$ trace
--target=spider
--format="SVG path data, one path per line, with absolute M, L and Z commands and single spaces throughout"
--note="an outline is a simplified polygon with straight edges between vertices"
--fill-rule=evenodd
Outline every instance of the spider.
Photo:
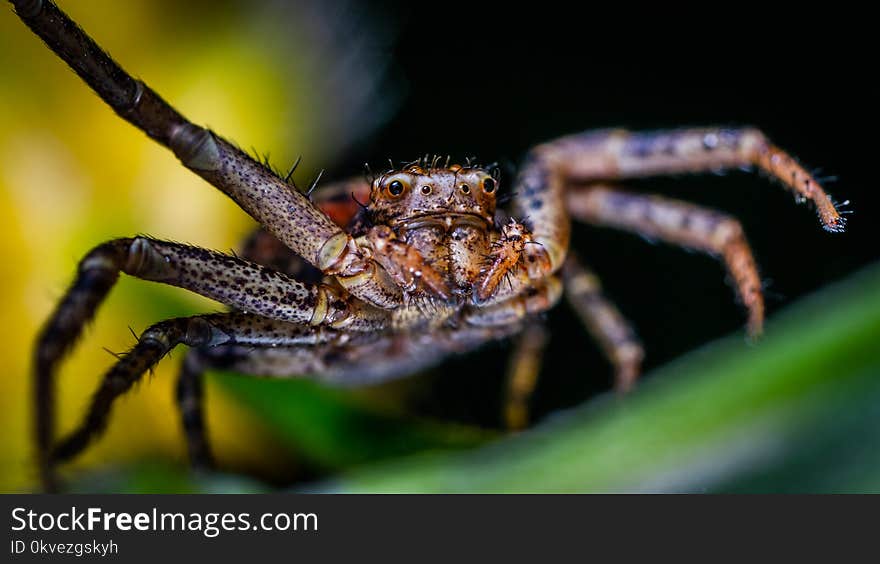
M 75 279 L 38 336 L 35 353 L 35 409 L 38 462 L 45 489 L 56 489 L 56 466 L 80 453 L 105 430 L 113 403 L 177 345 L 189 346 L 177 381 L 177 400 L 192 465 L 206 467 L 213 461 L 203 422 L 201 377 L 210 368 L 229 368 L 248 375 L 283 378 L 308 375 L 333 384 L 358 385 L 404 376 L 495 339 L 516 339 L 503 418 L 511 429 L 524 426 L 544 338 L 535 318 L 566 298 L 614 367 L 615 389 L 630 391 L 639 374 L 644 351 L 627 321 L 603 295 L 598 279 L 569 249 L 571 221 L 618 228 L 707 253 L 722 260 L 748 313 L 747 332 L 756 337 L 763 329 L 764 305 L 757 267 L 740 223 L 733 217 L 681 201 L 626 191 L 616 183 L 629 178 L 749 167 L 759 169 L 814 205 L 825 230 L 842 232 L 845 218 L 814 177 L 791 156 L 770 142 L 759 129 L 710 127 L 647 132 L 616 130 L 588 131 L 541 144 L 529 151 L 513 182 L 511 210 L 499 209 L 500 176 L 496 167 L 426 157 L 388 169 L 369 179 L 355 178 L 306 193 L 214 132 L 190 122 L 143 82 L 130 76 L 50 0 L 12 0 L 17 15 L 120 116 L 172 151 L 183 165 L 226 194 L 261 225 L 237 256 L 143 236 L 118 239 L 98 245 L 80 261 Z M 226 304 L 230 311 L 162 321 L 148 328 L 105 375 L 80 426 L 57 443 L 54 437 L 54 376 L 58 365 L 122 273 L 188 290 Z

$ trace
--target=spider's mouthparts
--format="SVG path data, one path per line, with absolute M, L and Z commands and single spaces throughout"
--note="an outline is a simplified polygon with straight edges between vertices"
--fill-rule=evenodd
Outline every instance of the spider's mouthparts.
M 440 227 L 448 231 L 449 230 L 456 227 L 468 226 L 483 229 L 491 227 L 491 223 L 485 218 L 475 213 L 449 212 L 433 212 L 415 215 L 396 221 L 396 226 L 402 234 L 408 231 L 429 227 Z

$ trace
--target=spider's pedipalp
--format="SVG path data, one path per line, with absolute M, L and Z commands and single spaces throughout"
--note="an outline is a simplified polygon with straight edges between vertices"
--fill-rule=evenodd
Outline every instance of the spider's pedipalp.
M 554 306 L 562 296 L 563 288 L 560 279 L 556 276 L 549 276 L 543 280 L 523 287 L 515 284 L 521 277 L 516 277 L 512 279 L 509 293 L 499 290 L 496 294 L 496 298 L 503 296 L 507 298 L 500 301 L 493 301 L 467 314 L 464 320 L 471 325 L 481 327 L 495 327 L 507 325 L 513 326 L 531 316 L 545 312 Z

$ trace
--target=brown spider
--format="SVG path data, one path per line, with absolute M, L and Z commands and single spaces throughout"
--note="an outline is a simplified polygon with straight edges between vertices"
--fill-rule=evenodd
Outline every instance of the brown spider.
M 110 241 L 97 246 L 80 261 L 77 277 L 38 337 L 35 360 L 37 447 L 44 486 L 54 488 L 54 466 L 77 455 L 105 428 L 113 402 L 176 345 L 189 345 L 178 382 L 178 403 L 193 464 L 210 465 L 211 457 L 203 426 L 201 380 L 206 368 L 222 367 L 265 377 L 313 376 L 336 384 L 363 384 L 405 375 L 495 339 L 519 336 L 511 370 L 505 417 L 511 428 L 525 425 L 527 400 L 535 384 L 543 334 L 532 320 L 566 296 L 614 365 L 616 389 L 630 390 L 639 374 L 643 351 L 630 326 L 602 295 L 597 278 L 569 252 L 571 220 L 620 228 L 715 255 L 724 261 L 748 314 L 748 333 L 759 335 L 765 317 L 760 277 L 740 223 L 730 216 L 683 202 L 627 192 L 608 182 L 619 179 L 755 166 L 815 205 L 824 228 L 841 232 L 845 221 L 816 180 L 798 163 L 754 128 L 710 128 L 638 133 L 619 130 L 585 132 L 540 145 L 530 151 L 515 180 L 511 216 L 495 208 L 499 182 L 494 168 L 425 158 L 367 180 L 356 179 L 328 186 L 311 198 L 212 131 L 189 122 L 144 83 L 129 76 L 50 0 L 12 0 L 18 16 L 122 117 L 171 150 L 185 166 L 226 194 L 263 226 L 248 241 L 241 257 L 141 236 Z M 226 304 L 230 312 L 161 321 L 145 331 L 133 348 L 107 372 L 80 427 L 56 445 L 54 441 L 53 385 L 55 369 L 122 272 L 139 278 L 181 287 Z

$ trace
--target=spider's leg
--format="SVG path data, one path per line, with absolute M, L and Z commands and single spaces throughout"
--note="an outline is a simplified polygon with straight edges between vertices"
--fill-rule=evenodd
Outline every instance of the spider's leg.
M 540 371 L 541 363 L 547 340 L 547 332 L 540 324 L 529 325 L 515 339 L 514 350 L 510 358 L 507 370 L 507 385 L 503 416 L 505 426 L 510 430 L 518 430 L 526 427 L 529 419 L 529 413 L 528 404 L 535 388 Z
M 113 244 L 104 244 L 92 250 L 80 263 L 78 276 L 37 338 L 34 361 L 34 379 L 35 425 L 38 465 L 43 485 L 47 491 L 54 491 L 56 487 L 54 476 L 50 470 L 48 457 L 55 426 L 55 404 L 54 373 L 59 360 L 72 346 L 85 326 L 118 278 L 120 269 L 113 266 L 115 251 Z
M 621 392 L 630 391 L 641 371 L 641 364 L 644 354 L 642 346 L 631 326 L 616 307 L 602 294 L 600 282 L 596 275 L 584 267 L 574 256 L 569 255 L 562 270 L 567 300 L 579 316 L 592 336 L 600 345 L 605 355 L 615 368 L 614 382 L 616 389 Z
M 514 188 L 514 214 L 528 219 L 533 228 L 535 240 L 542 245 L 544 253 L 528 248 L 531 254 L 546 254 L 550 273 L 562 267 L 569 241 L 570 223 L 565 204 L 565 191 L 573 182 L 584 183 L 604 180 L 670 174 L 708 172 L 736 168 L 758 168 L 779 181 L 802 199 L 812 201 L 826 230 L 843 231 L 845 221 L 817 180 L 791 156 L 770 142 L 763 133 L 753 128 L 723 128 L 715 127 L 648 132 L 631 132 L 623 130 L 590 131 L 562 138 L 536 147 L 529 154 L 520 172 Z
M 749 311 L 748 329 L 750 335 L 755 336 L 761 334 L 764 318 L 764 305 L 760 279 L 754 258 L 739 221 L 725 214 L 681 201 L 650 195 L 637 194 L 602 185 L 595 185 L 572 190 L 568 194 L 568 207 L 573 217 L 585 222 L 627 230 L 655 239 L 706 252 L 723 260 L 732 279 L 739 298 Z
M 80 425 L 53 448 L 49 457 L 50 468 L 56 464 L 72 458 L 80 452 L 105 429 L 113 402 L 128 390 L 165 355 L 179 344 L 184 344 L 194 347 L 211 347 L 229 344 L 268 346 L 289 346 L 301 344 L 311 344 L 328 337 L 327 333 L 316 332 L 305 326 L 270 319 L 256 315 L 236 312 L 227 314 L 213 314 L 167 320 L 157 323 L 142 333 L 136 345 L 117 362 L 105 375 L 98 389 L 93 396 L 85 418 Z
M 52 477 L 48 471 L 47 458 L 54 427 L 54 371 L 60 359 L 72 345 L 122 272 L 144 279 L 181 287 L 240 309 L 261 313 L 272 318 L 296 323 L 345 327 L 355 330 L 376 330 L 384 325 L 387 315 L 384 311 L 345 297 L 336 289 L 323 285 L 306 285 L 271 269 L 236 258 L 198 248 L 140 237 L 129 239 L 120 239 L 105 243 L 90 251 L 80 263 L 76 279 L 42 330 L 37 340 L 35 359 L 35 409 L 38 458 L 44 484 L 51 490 Z
M 214 347 L 201 349 L 200 353 L 210 368 L 220 368 L 258 377 L 285 379 L 309 377 L 331 385 L 347 387 L 368 385 L 410 375 L 440 363 L 451 354 L 460 354 L 473 350 L 488 341 L 510 337 L 520 331 L 521 325 L 507 325 L 480 327 L 464 325 L 432 331 L 393 333 L 384 332 L 364 333 L 333 332 L 326 329 L 323 338 L 315 338 L 314 331 L 307 331 L 312 340 L 301 339 L 290 345 L 272 346 L 268 343 L 238 344 L 232 342 Z
M 494 330 L 506 329 L 511 330 L 523 329 L 516 343 L 516 347 L 507 370 L 507 395 L 505 399 L 503 418 L 506 426 L 511 429 L 525 428 L 528 418 L 528 401 L 535 386 L 540 368 L 540 358 L 546 338 L 543 330 L 534 318 L 553 307 L 562 296 L 563 288 L 558 276 L 550 275 L 539 281 L 531 281 L 522 268 L 513 279 L 513 283 L 495 294 L 492 299 L 477 306 L 464 316 L 465 323 L 473 327 Z
M 203 379 L 206 365 L 198 349 L 191 349 L 187 352 L 181 365 L 177 381 L 175 397 L 186 441 L 188 454 L 191 466 L 200 469 L 205 469 L 213 466 L 213 458 L 205 427 L 203 411 Z
M 49 456 L 50 472 L 57 463 L 73 457 L 86 447 L 90 441 L 104 430 L 113 400 L 125 392 L 174 347 L 181 343 L 198 346 L 208 343 L 213 332 L 211 326 L 197 318 L 190 319 L 174 319 L 161 322 L 147 329 L 139 338 L 137 344 L 116 363 L 105 375 L 100 386 L 93 396 L 85 419 L 76 430 L 51 449 Z
M 266 167 L 218 135 L 189 121 L 145 84 L 127 73 L 62 11 L 49 0 L 12 0 L 18 16 L 112 108 L 122 117 L 164 146 L 172 150 L 184 165 L 233 199 L 238 205 L 292 250 L 326 274 L 335 275 L 352 294 L 379 307 L 392 308 L 402 303 L 402 292 L 348 235 L 304 195 Z

